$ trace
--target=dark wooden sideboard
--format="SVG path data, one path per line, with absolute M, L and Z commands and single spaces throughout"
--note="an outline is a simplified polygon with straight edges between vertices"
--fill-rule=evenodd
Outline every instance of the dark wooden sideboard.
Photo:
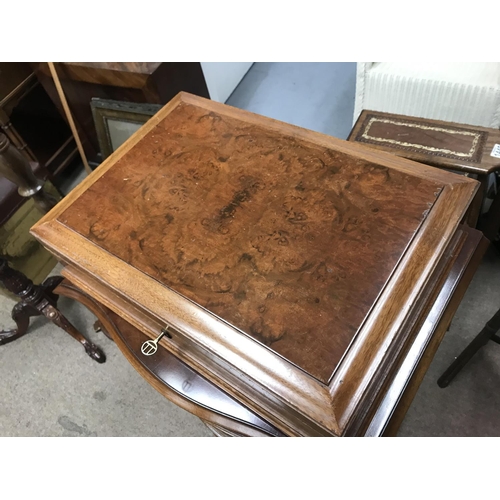
M 460 225 L 480 184 L 470 179 L 181 92 L 34 227 L 31 232 L 64 263 L 65 289 L 100 315 L 127 358 L 149 382 L 163 394 L 210 423 L 222 435 L 342 436 L 394 434 L 488 243 L 477 230 Z M 141 347 L 148 339 L 155 340 L 157 352 L 148 357 L 150 346 Z M 227 414 L 214 408 L 225 400 Z

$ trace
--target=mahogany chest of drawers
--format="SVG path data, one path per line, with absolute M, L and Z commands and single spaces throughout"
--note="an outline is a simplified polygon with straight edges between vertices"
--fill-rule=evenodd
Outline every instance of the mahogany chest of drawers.
M 479 185 L 473 180 L 187 94 L 181 92 L 31 230 L 34 235 L 66 265 L 63 274 L 81 290 L 135 332 L 117 343 L 131 362 L 160 392 L 170 374 L 157 371 L 161 359 L 167 356 L 200 381 L 198 394 L 189 404 L 200 409 L 200 417 L 224 430 L 205 395 L 212 390 L 230 401 L 229 407 L 255 416 L 255 425 L 263 434 L 301 436 L 382 435 L 398 411 L 406 405 L 432 357 L 472 274 L 484 245 L 480 233 L 460 224 Z M 140 339 L 156 339 L 163 330 L 158 351 L 150 357 L 140 350 Z M 257 435 L 230 408 L 224 417 L 240 423 L 238 430 L 226 434 Z M 182 387 L 192 387 L 188 374 L 177 390 L 163 392 L 177 402 L 182 398 Z

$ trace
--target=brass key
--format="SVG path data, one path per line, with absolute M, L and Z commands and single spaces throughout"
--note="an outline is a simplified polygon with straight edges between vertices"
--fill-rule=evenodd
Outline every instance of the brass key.
M 160 335 L 154 340 L 149 340 L 144 342 L 141 347 L 141 351 L 144 355 L 149 356 L 154 355 L 157 351 L 157 345 L 163 336 L 167 335 L 168 339 L 172 336 L 168 333 L 169 325 L 161 330 Z

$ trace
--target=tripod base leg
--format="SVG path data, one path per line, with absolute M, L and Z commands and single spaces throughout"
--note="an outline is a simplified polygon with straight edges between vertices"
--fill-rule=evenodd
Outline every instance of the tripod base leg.
M 61 328 L 82 344 L 87 354 L 93 359 L 99 363 L 103 363 L 106 361 L 106 357 L 103 351 L 97 346 L 84 337 L 65 317 L 58 309 L 51 305 L 48 305 L 41 311 L 48 319 Z

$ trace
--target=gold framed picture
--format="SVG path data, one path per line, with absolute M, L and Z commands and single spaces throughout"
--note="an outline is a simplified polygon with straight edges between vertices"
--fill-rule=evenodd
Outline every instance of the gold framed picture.
M 118 101 L 108 99 L 92 98 L 90 103 L 100 149 L 103 160 L 110 155 L 129 138 L 158 111 L 163 107 L 158 104 L 134 103 Z

